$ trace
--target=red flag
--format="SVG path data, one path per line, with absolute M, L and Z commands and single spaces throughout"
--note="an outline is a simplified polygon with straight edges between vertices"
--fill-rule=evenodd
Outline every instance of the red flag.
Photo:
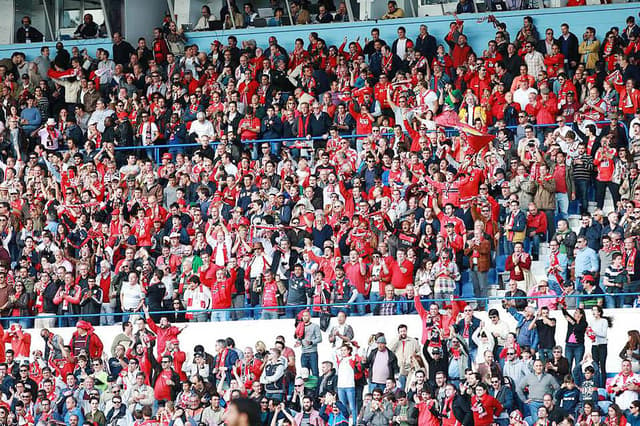
M 468 132 L 466 132 L 466 138 L 467 142 L 472 149 L 477 153 L 487 146 L 496 136 L 488 134 L 480 133 L 476 134 Z
M 454 111 L 445 111 L 436 117 L 435 120 L 436 124 L 440 126 L 456 128 L 466 140 L 469 145 L 474 151 L 476 153 L 480 151 L 490 143 L 495 137 L 494 135 L 486 134 L 478 130 L 474 127 L 461 121 L 458 116 Z
M 460 125 L 460 120 L 456 112 L 452 110 L 447 110 L 436 116 L 435 121 L 438 126 L 447 127 L 456 127 Z

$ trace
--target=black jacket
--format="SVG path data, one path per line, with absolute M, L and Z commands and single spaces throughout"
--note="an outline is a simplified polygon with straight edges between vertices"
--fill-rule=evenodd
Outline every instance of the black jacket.
M 327 391 L 335 392 L 337 389 L 337 383 L 338 379 L 335 368 L 332 368 L 326 377 L 323 375 L 319 377 L 318 384 L 317 395 L 321 397 L 325 395 Z
M 394 353 L 387 348 L 388 356 L 388 362 L 389 378 L 395 378 L 395 375 L 399 372 L 399 368 L 398 364 L 397 359 Z M 372 371 L 372 369 L 379 349 L 375 348 L 370 353 L 366 361 L 365 367 Z M 372 372 L 370 372 L 370 377 L 372 377 Z
M 414 50 L 420 51 L 423 56 L 427 58 L 428 63 L 432 63 L 432 61 L 436 54 L 437 48 L 437 42 L 434 36 L 427 34 L 426 37 L 422 38 L 419 36 L 415 39 Z
M 276 274 L 280 265 L 282 258 L 283 252 L 280 250 L 275 250 L 271 264 L 270 269 L 273 274 Z M 293 270 L 293 266 L 297 263 L 298 259 L 298 252 L 294 250 L 290 250 L 290 254 L 289 259 L 287 271 L 286 275 L 289 276 Z
M 29 26 L 28 31 L 22 26 L 16 31 L 15 42 L 18 43 L 26 43 L 28 38 L 30 42 L 43 42 L 43 34 L 38 30 L 35 27 Z
M 281 117 L 275 116 L 270 118 L 266 116 L 262 119 L 261 128 L 261 134 L 263 139 L 277 139 L 282 138 L 283 132 L 283 125 Z
M 477 317 L 472 317 L 471 323 L 469 327 L 468 334 L 468 340 L 464 339 L 464 343 L 468 346 L 470 350 L 477 348 L 477 344 L 473 341 L 472 336 L 475 331 L 480 325 L 480 321 Z M 463 318 L 455 325 L 455 331 L 462 337 L 464 330 L 464 325 L 465 323 Z
M 119 64 L 124 66 L 129 63 L 131 54 L 136 52 L 129 42 L 125 41 L 121 41 L 121 43 L 117 44 L 114 43 L 112 47 L 113 56 L 113 60 L 115 64 Z
M 457 395 L 454 399 L 453 404 L 453 409 L 454 417 L 464 426 L 474 426 L 473 414 L 471 408 L 470 399 L 466 396 Z
M 564 55 L 566 60 L 570 62 L 574 61 L 578 62 L 579 58 L 578 48 L 579 44 L 577 37 L 573 33 L 569 33 L 568 37 L 565 39 L 561 34 L 557 40 L 560 46 L 560 52 Z

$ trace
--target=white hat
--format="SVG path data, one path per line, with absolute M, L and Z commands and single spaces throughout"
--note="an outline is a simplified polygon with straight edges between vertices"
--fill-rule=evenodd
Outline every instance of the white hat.
M 46 124 L 48 126 L 55 126 L 56 124 L 56 122 L 54 118 L 48 118 Z

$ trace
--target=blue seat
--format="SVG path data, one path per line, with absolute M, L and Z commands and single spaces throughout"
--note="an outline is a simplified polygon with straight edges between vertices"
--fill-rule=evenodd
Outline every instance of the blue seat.
M 462 289 L 461 294 L 462 298 L 469 298 L 474 297 L 473 284 L 471 281 L 462 281 Z
M 488 272 L 488 283 L 491 284 L 496 284 L 498 281 L 498 276 L 497 271 L 495 268 L 491 268 Z
M 496 257 L 496 271 L 498 274 L 504 272 L 505 270 L 506 260 L 507 256 L 505 255 L 500 255 Z

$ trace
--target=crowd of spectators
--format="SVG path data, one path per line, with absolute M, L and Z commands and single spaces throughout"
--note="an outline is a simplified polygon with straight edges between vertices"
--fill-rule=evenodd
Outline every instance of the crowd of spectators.
M 143 315 L 122 322 L 122 331 L 105 344 L 90 323 L 80 319 L 68 343 L 53 329 L 25 330 L 15 323 L 2 336 L 2 346 L 11 345 L 0 357 L 0 425 L 164 426 L 216 426 L 224 424 L 235 426 L 313 426 L 496 425 L 502 426 L 637 425 L 640 420 L 640 332 L 630 329 L 626 343 L 608 342 L 608 331 L 613 321 L 596 305 L 587 323 L 584 310 L 562 311 L 568 323 L 565 343 L 556 340 L 556 320 L 546 307 L 537 312 L 529 305 L 521 312 L 512 307 L 506 312 L 490 308 L 487 322 L 478 319 L 472 306 L 456 299 L 442 313 L 434 302 L 428 310 L 417 308 L 423 323 L 422 337 L 413 336 L 407 325 L 398 324 L 397 333 L 364 335 L 356 330 L 345 311 L 340 311 L 329 330 L 322 330 L 306 309 L 293 326 L 289 323 L 271 346 L 251 335 L 212 339 L 187 350 L 182 334 L 187 326 L 180 317 L 164 315 L 156 322 L 146 306 Z M 605 368 L 607 347 L 619 352 L 620 372 L 609 376 Z M 32 349 L 32 338 L 41 338 L 44 350 Z M 325 345 L 327 358 L 319 359 L 319 345 Z M 586 341 L 591 340 L 591 353 L 584 355 Z M 236 340 L 256 343 L 241 347 L 236 346 Z M 515 318 L 518 327 L 512 330 L 509 325 Z M 225 332 L 220 329 L 211 329 L 217 336 Z
M 209 51 L 198 50 L 172 20 L 153 30 L 153 39 L 139 38 L 135 47 L 115 32 L 112 51 L 99 48 L 95 58 L 74 46 L 69 53 L 61 41 L 29 62 L 21 51 L 0 62 L 0 314 L 11 346 L 1 390 L 12 403 L 0 411 L 18 424 L 45 423 L 39 413 L 71 425 L 89 416 L 100 425 L 99 410 L 114 424 L 165 422 L 198 424 L 207 409 L 217 423 L 233 396 L 248 395 L 262 404 L 260 423 L 304 424 L 425 425 L 554 424 L 623 424 L 622 415 L 637 425 L 640 337 L 630 330 L 619 376 L 606 382 L 607 331 L 611 323 L 601 308 L 638 307 L 640 208 L 638 169 L 640 154 L 639 28 L 629 16 L 623 29 L 613 28 L 600 40 L 589 26 L 579 40 L 567 24 L 539 31 L 528 16 L 517 31 L 495 21 L 497 32 L 481 54 L 468 45 L 463 21 L 455 20 L 439 41 L 423 24 L 413 40 L 401 25 L 394 40 L 384 41 L 375 27 L 367 37 L 329 46 L 315 31 L 284 48 L 273 35 L 263 47 L 254 40 L 213 39 Z M 262 342 L 254 363 L 252 351 L 239 352 L 226 340 L 216 341 L 216 356 L 197 348 L 190 363 L 179 349 L 175 323 L 250 319 L 297 318 L 296 346 L 300 346 L 302 370 L 294 371 L 293 352 L 281 338 L 270 350 Z M 422 338 L 417 341 L 398 328 L 400 344 L 387 347 L 385 335 L 375 335 L 357 345 L 345 321 L 349 315 L 389 315 L 416 314 L 423 320 Z M 124 335 L 134 343 L 105 354 L 93 326 L 123 323 Z M 506 290 L 501 311 L 491 308 L 487 325 L 474 316 L 474 309 L 487 309 L 490 288 Z M 29 353 L 27 328 L 43 329 L 48 350 L 39 355 Z M 324 335 L 334 344 L 337 360 L 318 360 L 317 347 Z M 56 326 L 77 326 L 77 334 L 67 348 L 51 331 Z M 569 323 L 565 342 L 556 343 L 554 310 Z M 111 407 L 117 385 L 127 395 L 126 408 Z M 500 319 L 500 311 L 518 321 L 514 330 Z M 570 210 L 581 216 L 579 228 L 569 226 Z M 535 264 L 544 264 L 543 278 L 533 273 Z M 475 298 L 469 305 L 457 299 L 465 294 Z M 331 317 L 339 324 L 327 333 Z

